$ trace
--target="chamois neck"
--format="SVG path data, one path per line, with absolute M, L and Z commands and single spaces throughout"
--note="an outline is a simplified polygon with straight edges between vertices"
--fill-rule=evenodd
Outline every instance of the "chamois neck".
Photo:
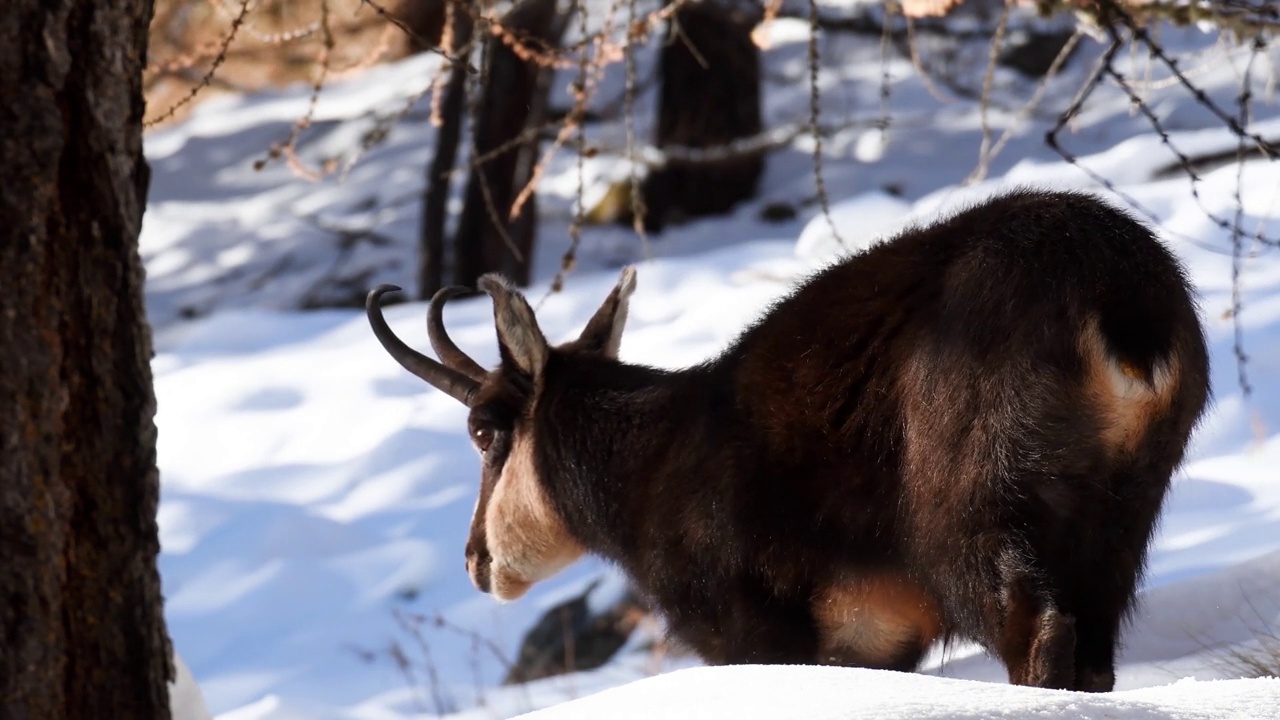
M 573 534 L 591 550 L 612 559 L 622 559 L 636 542 L 654 505 L 667 505 L 713 468 L 734 425 L 727 373 L 714 364 L 677 371 L 668 371 L 594 358 L 555 358 L 546 375 L 548 380 L 538 403 L 539 453 L 544 481 L 554 504 Z

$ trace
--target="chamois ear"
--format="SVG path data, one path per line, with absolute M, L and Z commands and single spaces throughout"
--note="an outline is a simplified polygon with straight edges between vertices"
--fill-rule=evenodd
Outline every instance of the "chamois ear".
M 531 377 L 538 377 L 545 366 L 549 352 L 549 346 L 538 325 L 532 309 L 521 293 L 504 277 L 495 273 L 483 275 L 479 280 L 479 287 L 492 297 L 494 304 L 495 325 L 498 337 L 502 364 L 513 366 Z
M 591 319 L 577 341 L 586 349 L 601 353 L 608 357 L 616 359 L 619 351 L 622 333 L 628 313 L 629 299 L 635 288 L 636 276 L 634 267 L 627 267 L 622 270 L 620 279 L 615 287 Z

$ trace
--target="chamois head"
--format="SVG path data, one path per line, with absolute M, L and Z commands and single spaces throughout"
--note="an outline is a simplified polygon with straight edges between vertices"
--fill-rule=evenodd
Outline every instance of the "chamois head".
M 369 292 L 366 304 L 367 316 L 380 343 L 401 366 L 469 407 L 468 433 L 482 460 L 481 485 L 466 547 L 466 569 L 477 588 L 507 602 L 521 596 L 536 582 L 546 579 L 579 558 L 584 553 L 548 500 L 533 451 L 536 440 L 532 411 L 540 398 L 549 359 L 557 352 L 593 353 L 616 360 L 627 313 L 628 300 L 636 285 L 634 268 L 623 269 L 621 279 L 576 340 L 552 348 L 539 327 L 532 309 L 521 293 L 499 274 L 481 276 L 478 286 L 492 297 L 500 355 L 499 367 L 487 372 L 453 343 L 443 328 L 443 306 L 449 299 L 468 291 L 457 286 L 439 290 L 430 303 L 427 322 L 429 339 L 439 362 L 410 348 L 392 333 L 381 314 L 380 296 L 400 288 L 385 284 Z

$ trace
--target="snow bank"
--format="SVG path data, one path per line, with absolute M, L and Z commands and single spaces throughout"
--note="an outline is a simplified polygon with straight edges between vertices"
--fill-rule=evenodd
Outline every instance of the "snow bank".
M 211 720 L 211 716 L 206 706 L 203 695 L 190 670 L 179 654 L 175 651 L 173 658 L 175 676 L 173 682 L 169 686 L 170 709 L 173 720 Z
M 821 263 L 862 251 L 900 231 L 908 221 L 912 207 L 910 203 L 881 191 L 874 191 L 832 204 L 829 215 L 819 214 L 808 222 L 796 242 L 796 256 L 816 263 Z M 833 226 L 839 233 L 838 237 L 832 230 Z
M 522 716 L 530 720 L 639 720 L 662 719 L 805 720 L 980 720 L 1039 717 L 1066 720 L 1154 720 L 1159 717 L 1186 720 L 1258 720 L 1280 717 L 1280 678 L 1212 681 L 1183 680 L 1169 685 L 1103 694 L 1085 694 L 872 670 L 803 666 L 733 666 L 682 670 L 650 678 Z

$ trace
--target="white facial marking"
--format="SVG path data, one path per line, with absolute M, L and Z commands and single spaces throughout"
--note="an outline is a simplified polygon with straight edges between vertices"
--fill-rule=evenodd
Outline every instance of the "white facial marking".
M 583 549 L 568 533 L 561 519 L 553 509 L 538 478 L 529 439 L 517 431 L 511 449 L 485 511 L 487 543 L 491 558 L 491 587 L 493 595 L 503 601 L 513 600 L 524 594 L 532 584 L 547 578 L 569 565 L 583 554 Z

